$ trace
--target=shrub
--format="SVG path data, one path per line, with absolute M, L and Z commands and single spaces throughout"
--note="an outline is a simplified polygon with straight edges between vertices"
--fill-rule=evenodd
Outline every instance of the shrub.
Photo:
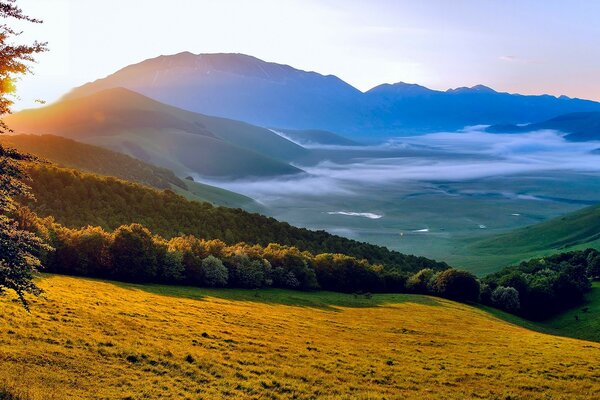
M 208 286 L 215 287 L 219 287 L 227 285 L 228 279 L 228 272 L 227 268 L 223 265 L 222 261 L 215 257 L 211 255 L 202 260 L 201 265 L 204 285 L 205 284 Z
M 514 312 L 520 309 L 519 292 L 515 288 L 499 286 L 492 292 L 491 297 L 491 301 L 493 305 L 501 309 L 511 312 Z

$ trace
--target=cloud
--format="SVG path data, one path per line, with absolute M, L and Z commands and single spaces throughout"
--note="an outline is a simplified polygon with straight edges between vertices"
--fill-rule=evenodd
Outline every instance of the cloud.
M 553 171 L 567 171 L 583 173 L 600 173 L 600 155 L 592 153 L 599 146 L 599 142 L 567 142 L 559 132 L 546 130 L 521 134 L 493 134 L 484 132 L 482 127 L 473 127 L 459 132 L 444 132 L 418 136 L 397 138 L 382 145 L 360 147 L 365 150 L 379 150 L 374 153 L 365 151 L 365 157 L 355 158 L 334 162 L 325 160 L 313 165 L 297 165 L 308 173 L 299 177 L 253 181 L 215 182 L 219 186 L 248 195 L 260 201 L 269 202 L 294 196 L 318 197 L 332 195 L 352 196 L 359 195 L 368 188 L 411 181 L 418 182 L 450 182 L 472 180 L 497 176 L 545 173 Z M 334 211 L 342 215 L 358 215 L 370 213 L 370 209 L 359 211 Z M 345 148 L 339 148 L 330 152 L 344 152 Z

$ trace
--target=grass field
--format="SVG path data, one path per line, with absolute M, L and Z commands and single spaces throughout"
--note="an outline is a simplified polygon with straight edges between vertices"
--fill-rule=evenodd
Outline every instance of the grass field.
M 42 399 L 84 398 L 153 398 L 202 399 L 225 398 L 305 399 L 498 398 L 598 398 L 600 394 L 600 344 L 535 332 L 501 320 L 480 309 L 436 298 L 408 295 L 374 295 L 372 299 L 328 292 L 308 293 L 277 290 L 210 290 L 152 285 L 144 286 L 60 276 L 45 276 L 40 283 L 47 293 L 31 302 L 31 314 L 26 313 L 14 298 L 0 298 L 0 383 L 23 398 Z

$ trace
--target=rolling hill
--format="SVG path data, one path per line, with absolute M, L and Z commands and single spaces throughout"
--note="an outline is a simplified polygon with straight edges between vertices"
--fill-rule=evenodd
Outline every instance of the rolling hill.
M 243 54 L 196 54 L 184 53 L 153 58 L 126 67 L 108 76 L 75 89 L 65 97 L 70 99 L 87 96 L 109 88 L 124 87 L 146 95 L 159 101 L 192 111 L 246 121 L 257 125 L 301 130 L 312 129 L 330 130 L 360 141 L 372 141 L 413 133 L 460 129 L 468 125 L 519 123 L 544 120 L 564 113 L 600 111 L 600 103 L 590 101 L 545 95 L 530 96 L 497 92 L 482 85 L 445 91 L 432 90 L 418 85 L 402 83 L 379 85 L 364 93 L 334 76 L 302 71 L 289 66 L 268 62 Z
M 45 296 L 31 300 L 31 314 L 24 311 L 14 297 L 0 297 L 0 311 L 3 315 L 2 338 L 0 345 L 0 381 L 5 390 L 22 398 L 40 399 L 97 398 L 232 398 L 239 399 L 262 398 L 291 399 L 389 398 L 448 399 L 481 398 L 548 398 L 593 399 L 600 391 L 597 361 L 600 357 L 600 344 L 535 332 L 502 320 L 474 307 L 446 300 L 416 295 L 375 295 L 371 298 L 327 292 L 302 293 L 282 290 L 211 290 L 153 285 L 144 286 L 59 276 L 45 276 L 39 281 Z
M 517 133 L 548 129 L 560 131 L 566 133 L 565 139 L 572 141 L 596 141 L 600 140 L 600 112 L 579 112 L 562 115 L 542 122 L 523 125 L 497 125 L 489 127 L 488 131 L 495 133 Z
M 285 175 L 302 172 L 287 162 L 305 153 L 305 149 L 268 130 L 241 122 L 205 116 L 168 106 L 123 88 L 114 88 L 82 98 L 62 101 L 39 109 L 26 110 L 6 117 L 5 122 L 17 133 L 54 134 L 105 147 L 121 152 L 155 165 L 170 169 L 182 177 L 192 173 L 205 176 L 226 178 Z
M 125 180 L 139 183 L 159 189 L 171 189 L 192 200 L 206 201 L 212 204 L 230 207 L 239 207 L 253 211 L 260 209 L 258 204 L 248 197 L 213 186 L 178 178 L 172 171 L 149 164 L 129 156 L 103 148 L 78 142 L 67 138 L 51 135 L 1 135 L 0 144 L 31 154 L 59 165 L 106 176 L 113 176 Z
M 467 247 L 466 252 L 472 254 L 481 255 L 510 256 L 515 261 L 540 255 L 546 255 L 553 252 L 587 248 L 588 247 L 600 249 L 600 204 L 579 210 L 575 212 L 540 223 L 505 233 L 476 240 Z

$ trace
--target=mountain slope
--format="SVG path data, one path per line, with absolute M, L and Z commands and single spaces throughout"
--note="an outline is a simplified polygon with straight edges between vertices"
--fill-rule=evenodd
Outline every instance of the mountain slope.
M 297 168 L 290 166 L 287 162 L 297 156 L 304 154 L 306 150 L 268 130 L 240 122 L 210 117 L 181 110 L 158 102 L 123 88 L 114 88 L 81 98 L 63 101 L 38 109 L 26 110 L 4 118 L 6 123 L 19 133 L 53 134 L 67 137 L 110 148 L 151 163 L 174 170 L 179 176 L 193 173 L 215 177 L 233 177 L 285 175 L 301 172 Z
M 375 295 L 370 299 L 328 292 L 303 293 L 279 290 L 211 290 L 153 285 L 128 285 L 105 281 L 59 276 L 45 276 L 39 282 L 45 296 L 31 300 L 31 313 L 25 312 L 13 298 L 0 298 L 0 311 L 3 316 L 3 339 L 0 345 L 0 380 L 15 392 L 29 392 L 34 399 L 143 398 L 207 398 L 348 399 L 352 398 L 455 399 L 475 398 L 564 399 L 593 399 L 600 389 L 597 373 L 600 344 L 534 332 L 496 318 L 484 311 L 460 303 L 418 295 Z
M 166 103 L 188 110 L 242 120 L 259 125 L 301 130 L 318 129 L 338 132 L 357 140 L 377 140 L 402 134 L 459 129 L 468 125 L 522 123 L 546 119 L 569 112 L 600 111 L 600 103 L 564 97 L 557 98 L 549 95 L 529 96 L 497 92 L 482 85 L 445 91 L 432 90 L 418 85 L 402 83 L 380 85 L 363 93 L 336 77 L 298 70 L 286 65 L 267 62 L 243 54 L 196 54 L 186 53 L 157 57 L 124 68 L 107 77 L 74 89 L 66 98 L 76 98 L 114 87 L 125 87 Z
M 600 112 L 579 112 L 562 115 L 542 122 L 523 125 L 497 125 L 489 127 L 488 131 L 496 133 L 516 133 L 527 132 L 546 129 L 555 130 L 567 133 L 566 139 L 573 141 L 596 141 L 600 140 Z
M 239 207 L 249 210 L 255 210 L 259 207 L 251 198 L 229 191 L 208 185 L 178 178 L 172 171 L 152 165 L 126 155 L 103 148 L 82 143 L 59 136 L 49 135 L 0 135 L 0 144 L 31 154 L 59 165 L 107 176 L 114 176 L 125 180 L 139 183 L 159 189 L 172 189 L 191 200 L 205 201 L 218 205 L 232 207 Z

